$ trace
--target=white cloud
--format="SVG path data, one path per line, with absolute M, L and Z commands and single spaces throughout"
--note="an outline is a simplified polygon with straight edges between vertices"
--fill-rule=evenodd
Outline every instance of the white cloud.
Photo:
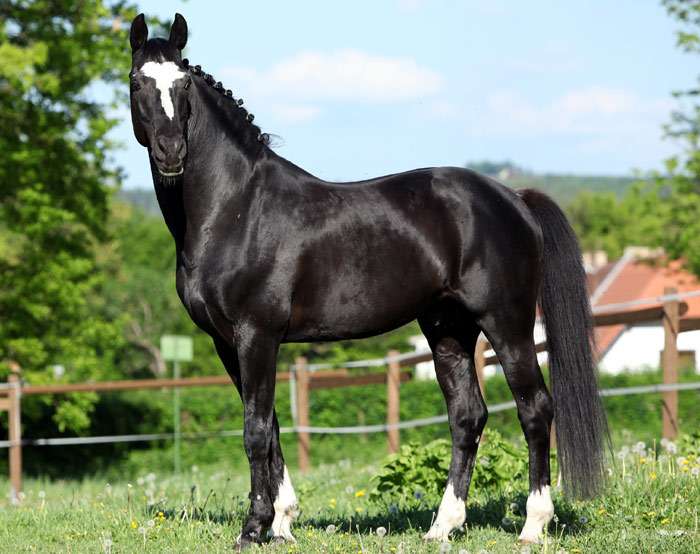
M 301 99 L 305 101 L 324 100 L 349 100 L 376 103 L 385 103 L 431 96 L 441 89 L 444 80 L 438 73 L 417 63 L 412 58 L 378 56 L 361 51 L 345 49 L 326 53 L 313 51 L 301 52 L 262 71 L 241 67 L 224 68 L 224 73 L 242 83 L 243 87 L 257 95 Z
M 582 115 L 599 113 L 610 114 L 631 113 L 641 107 L 641 100 L 634 94 L 625 90 L 600 87 L 591 87 L 586 89 L 571 91 L 560 98 L 555 104 L 555 110 L 574 115 Z
M 651 126 L 657 129 L 668 113 L 671 107 L 671 102 L 664 99 L 646 99 L 631 91 L 623 89 L 597 86 L 592 86 L 570 91 L 554 99 L 548 104 L 532 102 L 513 91 L 500 91 L 492 94 L 487 100 L 487 108 L 486 121 L 491 120 L 492 126 L 500 132 L 508 131 L 514 134 L 526 133 L 533 134 L 587 134 L 610 133 L 617 135 L 647 129 Z
M 439 119 L 452 119 L 460 115 L 459 107 L 455 103 L 442 99 L 438 99 L 426 105 L 425 113 L 432 117 Z

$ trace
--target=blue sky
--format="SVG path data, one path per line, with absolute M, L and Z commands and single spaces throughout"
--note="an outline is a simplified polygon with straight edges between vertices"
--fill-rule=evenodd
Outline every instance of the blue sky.
M 276 152 L 321 177 L 333 180 L 354 180 L 423 166 L 464 165 L 467 161 L 508 159 L 536 171 L 602 174 L 622 174 L 660 168 L 662 160 L 678 150 L 678 146 L 663 139 L 661 127 L 676 104 L 670 92 L 691 86 L 698 71 L 696 59 L 675 49 L 675 24 L 656 0 L 527 1 L 424 0 L 255 2 L 194 0 L 185 1 L 141 1 L 143 12 L 171 18 L 177 10 L 187 18 L 191 35 L 185 54 L 242 97 L 264 130 L 282 136 L 283 144 Z M 151 187 L 146 154 L 133 137 L 127 110 L 119 113 L 124 120 L 113 136 L 125 144 L 115 160 L 127 170 L 126 187 Z

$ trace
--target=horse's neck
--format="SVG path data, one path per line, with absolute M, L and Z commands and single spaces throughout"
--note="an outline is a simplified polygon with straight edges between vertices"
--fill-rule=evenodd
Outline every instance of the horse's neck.
M 155 168 L 151 168 L 154 175 L 155 189 L 157 199 L 166 224 L 176 243 L 176 249 L 179 257 L 184 244 L 184 239 L 187 228 L 187 218 L 184 208 L 182 184 L 180 183 L 170 185 L 160 184 Z
M 204 227 L 210 225 L 230 199 L 243 191 L 252 174 L 260 146 L 236 135 L 237 129 L 230 124 L 230 117 L 217 102 L 217 92 L 205 90 L 201 104 L 192 112 L 191 134 L 188 138 L 188 151 L 186 171 L 182 178 L 172 185 L 159 184 L 155 173 L 156 193 L 166 223 L 175 241 L 179 259 L 188 247 L 201 241 Z M 236 122 L 240 125 L 246 122 Z

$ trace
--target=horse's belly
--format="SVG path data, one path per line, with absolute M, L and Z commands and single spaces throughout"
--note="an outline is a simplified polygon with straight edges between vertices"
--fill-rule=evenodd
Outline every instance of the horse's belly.
M 286 341 L 317 341 L 359 338 L 376 335 L 394 329 L 415 319 L 439 292 L 439 286 L 435 279 L 407 274 L 370 278 L 358 275 L 340 275 L 325 287 L 306 287 L 295 294 Z

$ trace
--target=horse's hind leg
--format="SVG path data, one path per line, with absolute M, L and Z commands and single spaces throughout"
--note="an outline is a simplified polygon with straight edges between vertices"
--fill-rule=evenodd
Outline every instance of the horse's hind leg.
M 446 400 L 452 440 L 452 455 L 446 488 L 434 523 L 426 534 L 424 539 L 447 541 L 451 531 L 462 526 L 466 518 L 466 501 L 479 440 L 487 419 L 487 410 L 479 388 L 474 363 L 474 352 L 479 330 L 464 310 L 451 307 L 418 318 L 421 328 L 429 342 L 433 355 L 437 378 Z
M 504 317 L 485 317 L 480 322 L 498 356 L 517 406 L 518 416 L 528 445 L 530 492 L 527 502 L 527 519 L 520 536 L 522 542 L 538 542 L 541 538 L 543 530 L 555 514 L 550 494 L 550 468 L 549 464 L 550 432 L 553 415 L 553 403 L 538 365 L 533 337 L 534 305 L 531 314 L 521 318 L 522 309 L 513 308 L 504 312 Z

